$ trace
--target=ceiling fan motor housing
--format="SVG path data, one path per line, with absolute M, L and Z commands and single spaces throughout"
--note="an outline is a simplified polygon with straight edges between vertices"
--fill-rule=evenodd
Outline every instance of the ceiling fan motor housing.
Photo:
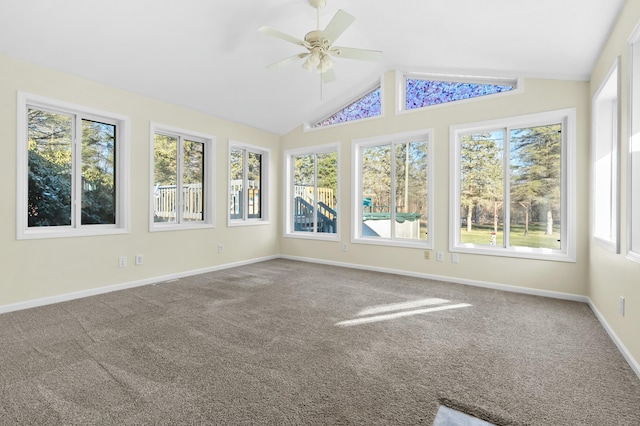
M 326 6 L 326 0 L 309 0 L 309 2 L 313 8 L 319 9 L 322 8 Z

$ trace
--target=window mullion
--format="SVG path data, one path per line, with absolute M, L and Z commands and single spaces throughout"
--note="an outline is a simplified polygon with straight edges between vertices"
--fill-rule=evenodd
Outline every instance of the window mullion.
M 617 146 L 618 136 L 618 126 L 617 124 L 619 119 L 618 102 L 618 98 L 616 95 L 611 102 L 611 124 L 611 140 L 609 152 L 611 153 L 610 178 L 610 210 L 609 214 L 610 222 L 610 227 L 609 231 L 610 235 L 609 240 L 613 242 L 617 245 L 619 239 L 617 230 L 618 222 L 617 214 L 618 192 L 618 150 Z
M 313 233 L 318 233 L 318 154 L 314 154 L 314 191 L 313 198 L 314 196 L 313 203 L 314 201 L 313 210 L 313 222 L 314 226 L 313 229 Z
M 568 156 L 569 146 L 567 139 L 567 119 L 565 118 L 560 122 L 561 136 L 561 149 L 560 170 L 561 206 L 561 212 L 560 217 L 561 223 L 566 224 L 568 221 L 569 216 L 568 212 L 569 206 L 569 199 Z M 560 231 L 560 249 L 564 251 L 567 249 L 569 241 L 568 240 L 568 227 L 563 225 Z
M 72 155 L 72 192 L 73 196 L 71 214 L 71 228 L 78 228 L 81 226 L 82 186 L 82 140 L 82 119 L 77 115 L 73 115 L 73 131 L 72 138 L 73 142 Z
M 510 152 L 511 140 L 511 136 L 510 128 L 503 129 L 504 133 L 503 161 L 504 173 L 503 172 L 504 180 L 503 211 L 503 248 L 507 248 L 510 247 L 510 231 L 511 201 L 510 193 L 511 173 Z
M 396 163 L 395 152 L 396 144 L 391 142 L 390 147 L 390 187 L 390 207 L 389 205 L 390 213 L 390 238 L 395 241 L 396 227 Z
M 176 154 L 176 174 L 177 172 L 176 181 L 176 223 L 181 224 L 183 221 L 183 168 L 184 154 L 183 150 L 184 144 L 183 136 L 179 136 L 177 141 Z
M 248 162 L 249 158 L 249 154 L 247 149 L 243 149 L 243 183 L 242 185 L 244 192 L 242 199 L 244 205 L 242 209 L 242 215 L 244 221 L 248 220 L 249 200 L 249 181 L 248 177 L 249 167 Z

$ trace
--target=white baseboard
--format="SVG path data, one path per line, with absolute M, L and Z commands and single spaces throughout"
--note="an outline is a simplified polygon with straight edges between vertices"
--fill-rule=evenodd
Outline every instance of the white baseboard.
M 162 276 L 158 276 L 150 278 L 97 288 L 47 297 L 17 303 L 0 306 L 0 314 L 48 305 L 97 295 L 127 289 L 148 285 L 195 275 L 246 265 L 279 258 L 281 256 L 276 255 L 225 264 Z
M 491 289 L 539 296 L 558 299 L 588 303 L 588 297 L 574 294 L 507 285 L 481 281 L 416 272 L 363 265 L 339 262 L 330 261 L 319 259 L 283 255 L 279 258 L 321 264 L 386 273 L 434 280 L 467 285 Z
M 621 353 L 632 369 L 640 380 L 640 363 L 638 363 L 617 335 L 610 326 L 604 317 L 597 308 L 589 297 L 588 303 L 590 307 L 601 324 Z

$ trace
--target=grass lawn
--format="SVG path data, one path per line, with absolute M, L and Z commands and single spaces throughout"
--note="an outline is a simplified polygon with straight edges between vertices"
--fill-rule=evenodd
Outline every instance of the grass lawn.
M 545 235 L 546 228 L 546 224 L 542 223 L 529 223 L 529 236 L 524 236 L 524 224 L 511 224 L 510 245 L 512 246 L 538 248 L 545 248 L 560 249 L 560 230 L 559 226 L 554 226 L 554 231 L 552 235 Z M 478 225 L 474 224 L 471 232 L 467 232 L 466 226 L 461 227 L 461 242 L 485 245 L 490 245 L 492 241 L 493 224 L 482 224 Z M 503 227 L 499 225 L 495 244 L 498 246 L 503 246 Z

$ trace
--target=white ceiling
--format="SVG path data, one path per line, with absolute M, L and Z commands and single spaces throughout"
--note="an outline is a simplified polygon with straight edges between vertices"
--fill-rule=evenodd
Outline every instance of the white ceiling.
M 0 53 L 68 72 L 107 84 L 280 134 L 284 134 L 304 122 L 320 118 L 345 103 L 375 82 L 384 71 L 391 69 L 442 72 L 487 73 L 588 80 L 596 60 L 625 0 L 327 0 L 327 7 L 321 10 L 320 24 L 323 29 L 338 9 L 343 9 L 356 17 L 356 22 L 337 40 L 337 45 L 382 50 L 385 56 L 381 63 L 335 59 L 337 81 L 322 86 L 323 100 L 320 99 L 320 78 L 295 64 L 279 71 L 266 71 L 265 66 L 301 51 L 299 47 L 256 32 L 260 26 L 267 25 L 299 38 L 316 26 L 315 9 L 303 0 L 0 0 Z

